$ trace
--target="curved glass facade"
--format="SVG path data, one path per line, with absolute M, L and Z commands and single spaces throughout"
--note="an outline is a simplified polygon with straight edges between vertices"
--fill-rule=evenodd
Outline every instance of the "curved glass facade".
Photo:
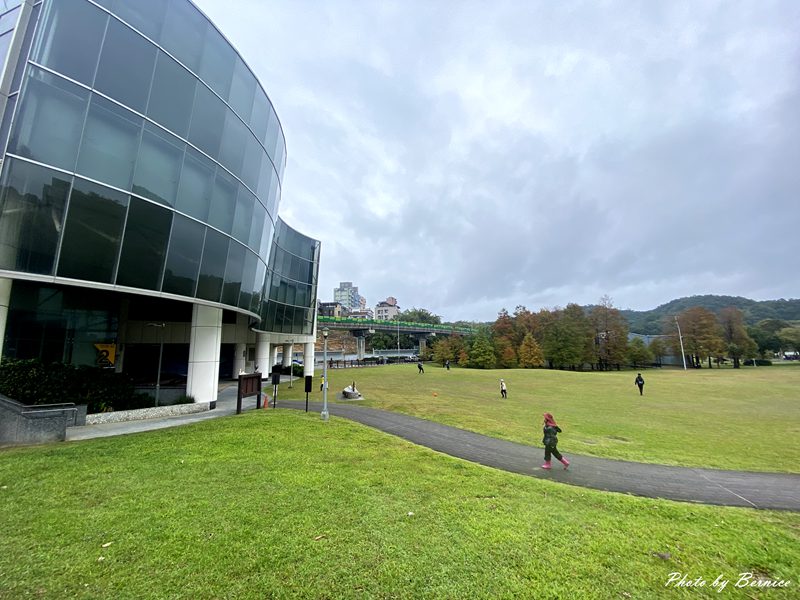
M 281 125 L 269 99 L 249 68 L 216 28 L 189 0 L 45 0 L 32 8 L 3 117 L 0 144 L 7 144 L 0 183 L 0 269 L 47 277 L 49 281 L 82 285 L 92 282 L 111 289 L 200 300 L 251 315 L 257 330 L 311 334 L 320 244 L 287 227 L 277 217 L 286 152 Z
M 317 277 L 320 245 L 318 241 L 303 235 L 291 228 L 279 219 L 270 257 L 270 280 L 267 288 L 268 292 L 267 312 L 264 318 L 265 328 L 271 331 L 287 333 L 300 332 L 310 334 L 313 330 L 316 301 Z

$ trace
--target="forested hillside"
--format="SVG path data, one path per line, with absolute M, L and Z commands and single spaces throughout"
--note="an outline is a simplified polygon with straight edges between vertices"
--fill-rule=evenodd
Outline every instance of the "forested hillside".
M 777 319 L 785 321 L 800 321 L 800 299 L 756 301 L 741 297 L 714 295 L 702 295 L 676 299 L 649 311 L 620 310 L 630 325 L 630 331 L 643 334 L 657 334 L 662 333 L 662 323 L 689 308 L 699 306 L 707 309 L 717 314 L 724 308 L 735 307 L 743 312 L 746 324 L 753 325 L 765 319 Z

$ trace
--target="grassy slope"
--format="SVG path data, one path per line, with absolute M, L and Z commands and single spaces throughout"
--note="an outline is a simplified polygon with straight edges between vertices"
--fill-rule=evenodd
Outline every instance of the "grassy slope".
M 494 370 L 446 369 L 428 364 L 424 375 L 418 375 L 416 364 L 373 368 L 331 370 L 330 401 L 353 379 L 366 398 L 360 404 L 406 413 L 509 440 L 536 445 L 541 443 L 541 413 L 552 412 L 564 430 L 559 447 L 564 452 L 657 463 L 759 471 L 800 472 L 800 367 L 693 370 L 646 370 L 645 396 L 640 397 L 633 381 L 636 374 L 628 371 L 603 373 L 538 370 Z M 300 385 L 280 392 L 284 398 L 305 398 Z M 499 377 L 508 383 L 509 398 L 501 401 L 499 393 Z M 316 391 L 310 398 L 319 400 L 321 395 Z
M 338 418 L 322 424 L 318 415 L 279 410 L 254 412 L 172 429 L 120 437 L 0 452 L 0 598 L 425 598 L 686 598 L 718 598 L 710 583 L 720 574 L 731 581 L 724 598 L 796 598 L 800 559 L 800 514 L 700 506 L 584 490 L 498 471 L 454 459 Z M 793 581 L 790 588 L 759 591 L 732 589 L 742 570 Z M 708 579 L 707 587 L 688 591 L 663 587 L 671 571 Z

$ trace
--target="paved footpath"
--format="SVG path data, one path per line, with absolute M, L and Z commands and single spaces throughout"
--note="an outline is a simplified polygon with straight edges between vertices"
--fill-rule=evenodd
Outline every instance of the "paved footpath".
M 352 420 L 446 454 L 473 462 L 507 471 L 593 489 L 626 493 L 641 496 L 717 505 L 800 511 L 800 475 L 792 474 L 729 471 L 647 464 L 576 455 L 565 452 L 572 464 L 566 471 L 555 460 L 551 471 L 540 469 L 544 450 L 536 447 L 505 441 L 406 415 L 344 403 L 329 403 L 330 415 Z M 68 432 L 68 441 L 129 433 L 184 424 L 235 413 L 235 385 L 220 392 L 216 410 L 204 413 L 160 419 L 70 428 Z M 305 409 L 305 402 L 278 400 L 278 408 Z M 309 411 L 321 412 L 322 403 L 310 402 Z M 254 398 L 245 399 L 244 408 L 254 408 Z M 564 438 L 561 445 L 568 449 L 568 438 Z

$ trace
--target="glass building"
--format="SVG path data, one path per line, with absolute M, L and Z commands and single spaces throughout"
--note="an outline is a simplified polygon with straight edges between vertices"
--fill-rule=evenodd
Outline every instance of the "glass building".
M 308 370 L 313 368 L 313 346 L 320 244 L 284 224 L 278 215 L 287 152 L 282 127 L 269 98 L 249 67 L 215 26 L 188 0 L 0 0 L 0 157 L 0 336 L 3 356 L 109 366 L 142 379 L 185 381 L 185 391 L 199 402 L 214 402 L 219 378 L 258 368 L 266 374 L 283 348 L 283 364 L 291 364 L 295 344 L 302 344 Z

